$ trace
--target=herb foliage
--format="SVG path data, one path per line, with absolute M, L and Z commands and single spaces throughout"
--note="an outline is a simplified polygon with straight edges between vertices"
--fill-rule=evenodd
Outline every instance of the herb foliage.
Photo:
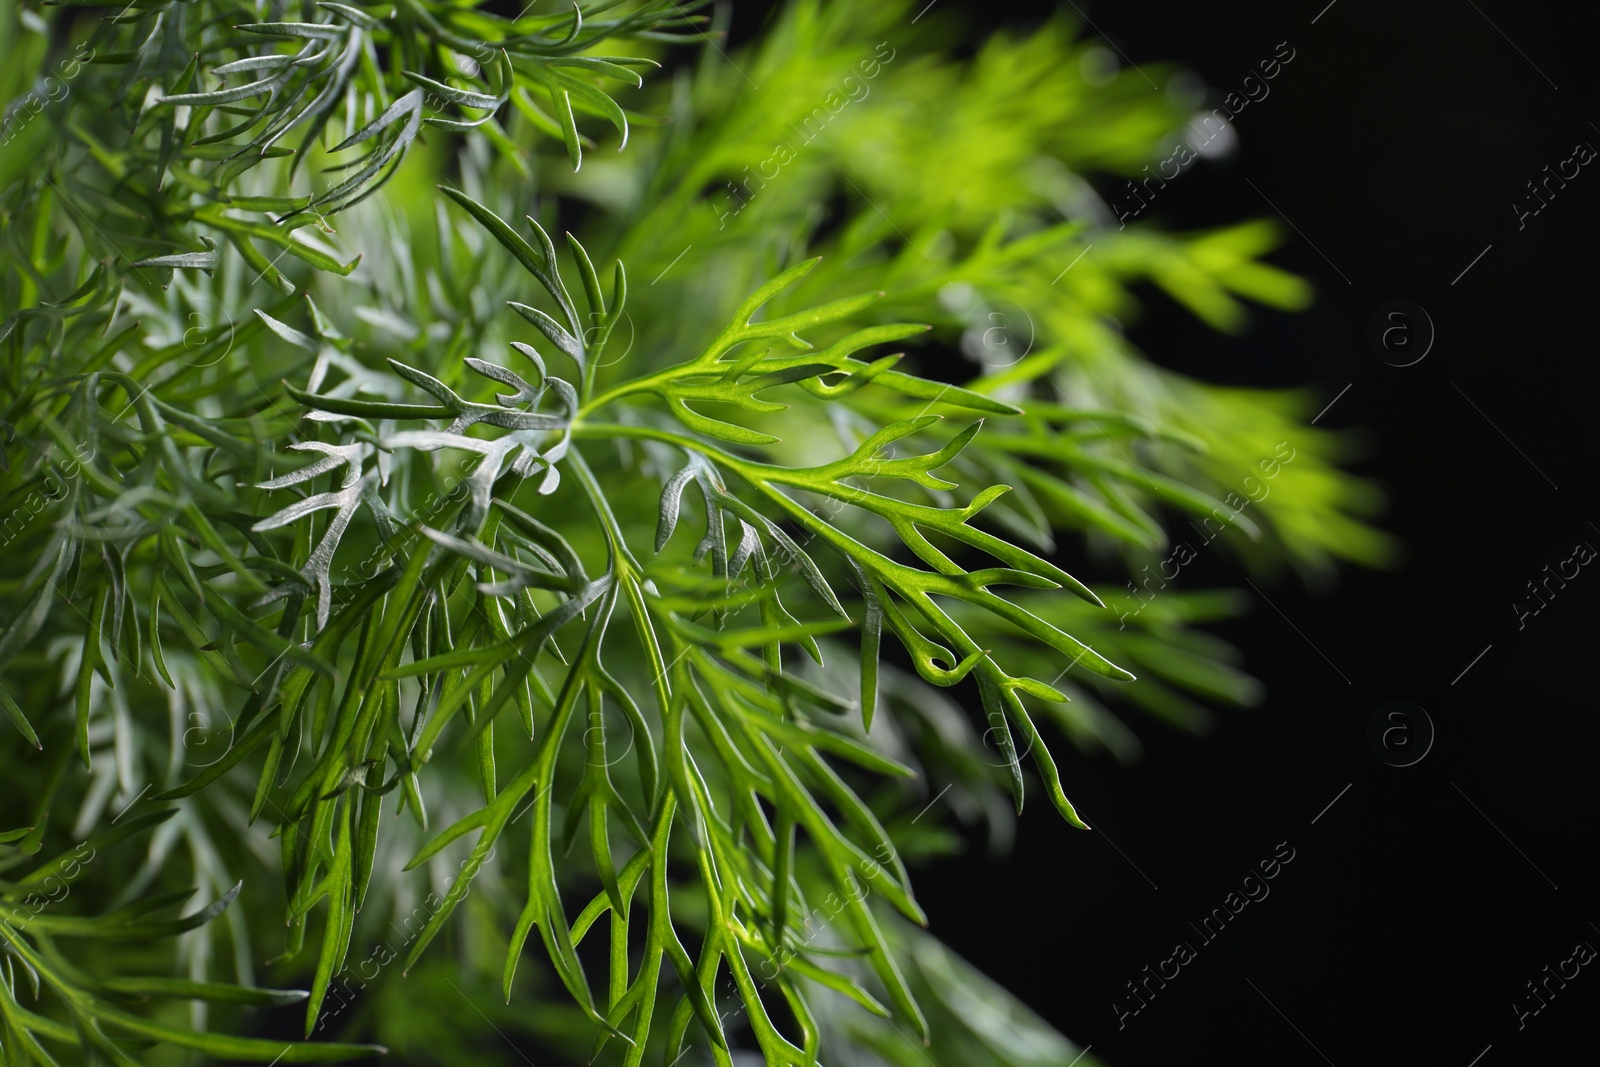
M 475 2 L 138 1 L 9 7 L 0 19 L 7 144 L 0 158 L 0 527 L 0 703 L 14 727 L 0 849 L 0 1042 L 9 1063 L 335 1060 L 370 1054 L 375 1035 L 419 1062 L 509 1052 L 494 1030 L 526 1033 L 581 1061 L 727 1064 L 752 1045 L 768 1063 L 1058 1062 L 1071 1046 L 925 933 L 907 862 L 952 846 L 929 799 L 1002 838 L 1035 790 L 1080 827 L 1059 740 L 1134 754 L 1116 698 L 1192 730 L 1257 694 L 1225 645 L 1191 627 L 1240 610 L 1231 594 L 1118 589 L 1162 558 L 1196 521 L 1261 568 L 1382 562 L 1389 544 L 1361 521 L 1374 493 L 1336 468 L 1342 442 L 1304 424 L 1309 398 L 1211 387 L 1155 368 L 1123 336 L 1135 283 L 1151 282 L 1218 330 L 1240 329 L 1246 300 L 1303 307 L 1307 286 L 1261 260 L 1278 236 L 1261 222 L 1193 235 L 1111 225 L 1086 176 L 1133 175 L 1183 127 L 1186 104 L 1150 82 L 1168 71 L 1105 71 L 1103 51 L 1060 21 L 951 59 L 955 23 L 891 2 L 793 0 L 752 46 L 731 56 L 719 44 L 726 14 L 696 2 L 593 0 L 507 19 Z M 266 1037 L 240 1006 L 302 1005 L 305 1042 Z M 973 355 L 953 371 L 929 341 Z M 259 987 L 267 968 L 303 990 Z

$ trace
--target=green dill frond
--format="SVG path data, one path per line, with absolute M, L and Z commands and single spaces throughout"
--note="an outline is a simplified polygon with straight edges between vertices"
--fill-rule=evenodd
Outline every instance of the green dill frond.
M 1259 694 L 1231 649 L 1198 628 L 1240 610 L 1229 592 L 1165 589 L 1190 527 L 1261 566 L 1383 562 L 1390 542 L 1365 523 L 1376 493 L 1338 468 L 1339 439 L 1306 425 L 1303 397 L 1211 387 L 1155 367 L 1123 335 L 1136 284 L 1151 282 L 1217 330 L 1239 329 L 1250 305 L 1304 307 L 1307 284 L 1263 261 L 1280 236 L 1261 222 L 1190 235 L 1115 222 L 1089 179 L 1136 173 L 1188 118 L 1153 68 L 1104 74 L 1073 24 L 990 37 L 963 61 L 900 0 L 792 0 L 749 47 L 725 54 L 720 17 L 705 2 L 594 0 L 506 17 L 474 2 L 137 1 L 12 7 L 0 14 L 9 149 L 0 158 L 0 682 L 13 817 L 0 827 L 0 1046 L 10 1063 L 318 1062 L 370 1055 L 380 1043 L 424 1063 L 478 1048 L 478 1019 L 581 1062 L 728 1064 L 751 1047 L 768 1062 L 1030 1063 L 1071 1046 L 925 933 L 909 868 L 951 845 L 945 817 L 910 818 L 933 798 L 1000 838 L 1039 787 L 1062 818 L 1081 827 L 1071 763 L 1081 750 L 1133 755 L 1130 708 L 1196 732 Z M 958 993 L 1006 1024 L 975 1028 L 950 1006 Z

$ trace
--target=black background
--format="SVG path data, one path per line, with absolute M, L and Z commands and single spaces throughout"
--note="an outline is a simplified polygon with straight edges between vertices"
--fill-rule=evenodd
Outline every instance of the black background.
M 1384 485 L 1391 502 L 1380 523 L 1405 541 L 1406 558 L 1391 572 L 1345 570 L 1327 591 L 1280 581 L 1242 622 L 1225 627 L 1269 697 L 1203 740 L 1135 721 L 1147 753 L 1134 769 L 1065 752 L 1066 789 L 1101 832 L 1073 832 L 1040 800 L 1029 806 L 1010 857 L 989 862 L 982 843 L 919 874 L 916 887 L 936 933 L 1095 1055 L 1117 1065 L 1226 1062 L 1449 1065 L 1600 1061 L 1592 1027 L 1600 976 L 1588 966 L 1520 1029 L 1511 1005 L 1583 940 L 1600 948 L 1595 870 L 1594 665 L 1600 569 L 1586 568 L 1521 629 L 1511 603 L 1583 541 L 1600 547 L 1600 510 L 1595 501 L 1593 234 L 1600 211 L 1600 173 L 1588 166 L 1520 229 L 1511 204 L 1582 140 L 1600 148 L 1595 6 L 1472 0 L 1396 4 L 1374 0 L 1190 3 L 1116 0 L 1083 11 L 1131 62 L 1179 61 L 1222 95 L 1286 40 L 1297 56 L 1238 119 L 1239 152 L 1189 171 L 1148 212 L 1160 224 L 1183 230 L 1282 212 L 1299 232 L 1273 259 L 1317 284 L 1318 303 L 1302 315 L 1262 314 L 1244 337 L 1219 336 L 1155 293 L 1133 337 L 1159 363 L 1208 380 L 1262 386 L 1314 385 L 1329 401 L 1350 386 L 1318 425 L 1364 431 L 1370 448 L 1356 469 Z M 1364 341 L 1373 310 L 1398 298 L 1425 307 L 1437 334 L 1429 355 L 1413 367 L 1386 366 Z M 1398 769 L 1376 759 L 1365 732 L 1375 708 L 1401 698 L 1427 710 L 1437 737 L 1422 762 Z M 1282 842 L 1296 850 L 1262 902 L 1252 903 L 1209 945 L 1191 929 Z M 1198 956 L 1121 1027 L 1111 1004 L 1185 940 Z M 1023 29 L 1056 5 L 939 2 L 926 17 L 963 17 L 976 33 L 1000 20 Z M 1236 566 L 1206 553 L 1182 573 L 1184 587 L 1246 586 Z M 735 39 L 760 28 L 760 4 L 736 4 Z

